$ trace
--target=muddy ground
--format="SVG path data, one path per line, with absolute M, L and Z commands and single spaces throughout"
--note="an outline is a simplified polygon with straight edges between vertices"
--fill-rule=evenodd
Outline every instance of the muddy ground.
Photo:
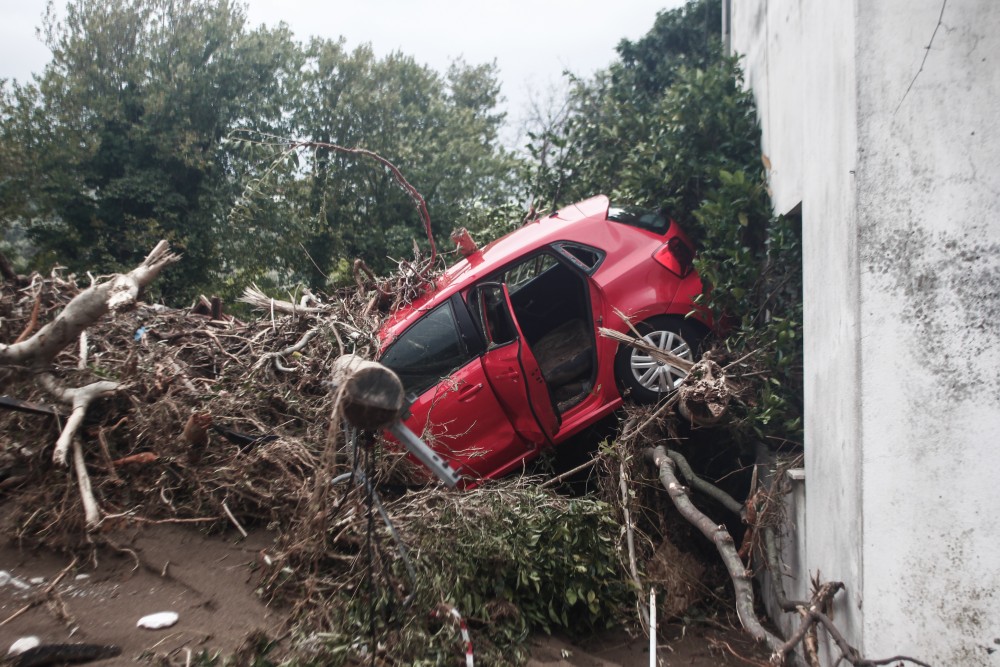
M 18 638 L 33 634 L 46 643 L 82 642 L 118 645 L 123 650 L 120 656 L 90 664 L 99 665 L 151 664 L 158 655 L 180 666 L 203 651 L 231 655 L 258 629 L 273 637 L 279 634 L 286 612 L 266 606 L 258 594 L 256 568 L 270 544 L 270 535 L 257 531 L 244 540 L 237 534 L 207 536 L 190 525 L 160 524 L 113 535 L 122 552 L 113 555 L 103 548 L 101 557 L 76 564 L 55 587 L 54 603 L 40 604 L 0 626 L 0 656 Z M 696 666 L 745 665 L 747 660 L 766 661 L 740 631 L 732 628 L 667 624 L 660 627 L 659 664 Z M 537 636 L 532 640 L 532 667 L 623 667 L 649 664 L 647 637 L 630 637 L 623 631 L 613 631 L 581 643 L 557 637 Z M 0 624 L 41 595 L 49 585 L 73 561 L 69 556 L 20 549 L 6 539 L 0 546 L 0 575 Z M 142 615 L 173 610 L 181 617 L 174 627 L 155 631 L 135 627 Z

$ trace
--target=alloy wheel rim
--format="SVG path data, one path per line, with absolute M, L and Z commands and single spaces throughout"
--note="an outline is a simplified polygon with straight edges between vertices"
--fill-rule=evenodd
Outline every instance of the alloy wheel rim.
M 637 382 L 646 389 L 659 393 L 671 391 L 677 388 L 686 377 L 687 373 L 659 361 L 640 350 L 634 349 L 630 358 L 630 364 L 631 370 Z M 654 331 L 644 336 L 644 340 L 658 349 L 675 355 L 689 361 L 693 361 L 693 356 L 691 348 L 681 336 L 671 331 Z

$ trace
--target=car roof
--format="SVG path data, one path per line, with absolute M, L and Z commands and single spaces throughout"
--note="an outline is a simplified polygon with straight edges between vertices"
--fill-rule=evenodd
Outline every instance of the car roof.
M 389 316 L 379 331 L 379 338 L 386 344 L 397 336 L 425 312 L 435 307 L 474 282 L 498 270 L 517 258 L 533 252 L 556 241 L 566 240 L 566 229 L 581 221 L 591 219 L 606 220 L 610 204 L 607 196 L 599 195 L 562 208 L 550 214 L 528 223 L 483 247 L 450 267 L 435 280 L 432 288 L 410 304 L 403 306 Z

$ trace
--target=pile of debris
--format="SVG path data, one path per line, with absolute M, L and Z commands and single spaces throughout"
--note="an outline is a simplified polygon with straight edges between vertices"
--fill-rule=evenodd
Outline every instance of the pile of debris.
M 374 357 L 379 320 L 397 303 L 414 298 L 427 283 L 426 262 L 404 263 L 392 278 L 378 280 L 359 265 L 356 286 L 333 295 L 300 294 L 283 301 L 249 288 L 243 299 L 262 316 L 242 319 L 225 313 L 218 299 L 200 299 L 192 309 L 178 310 L 140 302 L 138 296 L 160 270 L 177 260 L 164 244 L 134 271 L 80 287 L 75 279 L 58 274 L 6 277 L 0 288 L 0 341 L 0 378 L 6 396 L 0 397 L 0 490 L 4 532 L 22 545 L 50 547 L 82 556 L 99 549 L 123 549 L 118 537 L 124 528 L 164 522 L 191 523 L 216 531 L 269 527 L 277 535 L 258 574 L 266 596 L 291 608 L 292 627 L 277 630 L 269 640 L 292 635 L 282 648 L 334 665 L 371 653 L 371 645 L 386 660 L 404 663 L 433 656 L 446 660 L 463 650 L 461 635 L 448 624 L 460 613 L 469 618 L 478 653 L 498 664 L 519 662 L 528 630 L 559 628 L 577 632 L 630 618 L 633 600 L 614 535 L 618 524 L 613 507 L 593 498 L 567 498 L 539 488 L 536 480 L 514 479 L 460 494 L 429 486 L 405 457 L 379 439 L 364 443 L 340 421 L 329 381 L 334 361 L 345 354 Z M 350 483 L 330 485 L 339 475 Z

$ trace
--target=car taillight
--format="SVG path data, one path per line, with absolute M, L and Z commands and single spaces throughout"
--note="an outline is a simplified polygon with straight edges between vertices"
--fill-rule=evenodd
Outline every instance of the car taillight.
M 694 250 L 679 237 L 675 236 L 662 246 L 654 253 L 653 258 L 660 264 L 680 277 L 685 277 L 693 270 Z

